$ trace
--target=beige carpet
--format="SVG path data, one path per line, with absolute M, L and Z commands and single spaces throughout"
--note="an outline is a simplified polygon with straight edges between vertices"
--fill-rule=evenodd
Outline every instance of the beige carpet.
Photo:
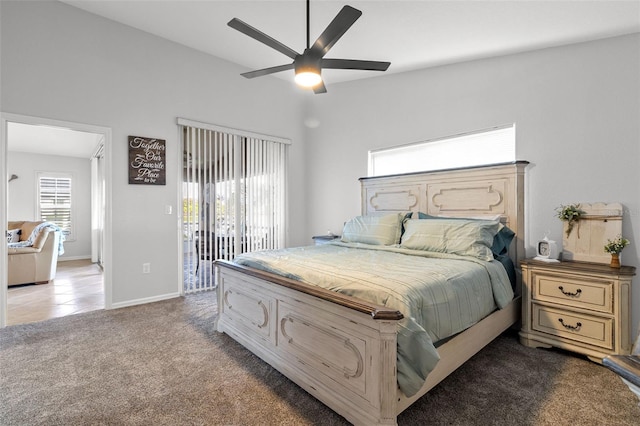
M 0 331 L 0 425 L 347 425 L 344 420 L 229 338 L 212 330 L 216 309 L 213 293 L 196 295 L 135 307 L 81 314 L 34 324 L 12 326 Z M 640 415 L 638 401 L 617 376 L 605 368 L 577 356 L 554 350 L 532 349 L 520 345 L 515 334 L 507 333 L 496 340 L 401 415 L 398 420 L 400 425 L 639 425 Z

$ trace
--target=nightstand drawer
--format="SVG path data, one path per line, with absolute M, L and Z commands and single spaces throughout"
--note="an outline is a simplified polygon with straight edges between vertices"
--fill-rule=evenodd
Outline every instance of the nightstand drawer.
M 533 275 L 534 280 L 533 299 L 536 300 L 545 301 L 607 313 L 613 313 L 613 282 L 602 280 L 592 280 L 588 281 L 573 278 L 569 280 L 567 277 L 537 273 Z
M 609 349 L 613 349 L 613 319 L 593 316 L 533 304 L 533 321 L 532 328 L 537 331 L 554 335 L 564 338 L 602 347 Z

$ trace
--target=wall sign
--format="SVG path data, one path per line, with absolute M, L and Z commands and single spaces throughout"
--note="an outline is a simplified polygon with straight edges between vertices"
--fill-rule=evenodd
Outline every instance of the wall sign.
M 129 154 L 129 184 L 166 185 L 166 141 L 161 139 L 148 138 L 135 136 L 128 136 Z

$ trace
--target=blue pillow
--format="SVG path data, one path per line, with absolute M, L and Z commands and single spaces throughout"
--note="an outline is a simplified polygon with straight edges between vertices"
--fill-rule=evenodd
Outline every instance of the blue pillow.
M 501 263 L 505 269 L 509 278 L 512 288 L 515 292 L 516 286 L 516 273 L 514 265 L 512 260 L 506 255 L 494 255 L 495 259 Z
M 511 229 L 506 226 L 502 225 L 497 233 L 494 238 L 491 250 L 495 256 L 508 254 L 507 253 L 510 245 L 515 235 L 515 234 Z M 417 217 L 420 219 L 449 219 L 472 220 L 484 220 L 482 219 L 475 219 L 450 217 L 434 216 L 419 212 Z
M 507 255 L 509 247 L 512 241 L 515 236 L 515 232 L 506 226 L 502 225 L 494 238 L 492 248 L 492 252 L 497 255 Z

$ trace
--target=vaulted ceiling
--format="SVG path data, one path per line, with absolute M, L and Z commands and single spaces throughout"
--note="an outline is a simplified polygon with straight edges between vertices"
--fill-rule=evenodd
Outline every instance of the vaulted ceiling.
M 327 58 L 351 58 L 392 62 L 386 74 L 585 41 L 631 33 L 640 31 L 640 1 L 524 0 L 496 1 L 473 0 L 469 1 L 397 0 L 390 1 L 310 0 L 310 34 L 312 43 L 346 3 L 364 13 L 327 54 Z M 248 71 L 292 62 L 286 56 L 227 26 L 231 18 L 238 18 L 300 53 L 306 48 L 306 0 L 236 0 L 106 1 L 62 0 L 68 4 L 244 66 Z M 328 83 L 378 76 L 379 71 L 323 70 L 323 79 Z M 293 71 L 274 74 L 278 78 L 293 78 Z
M 312 43 L 346 3 L 364 13 L 325 57 L 390 61 L 391 65 L 384 75 L 465 61 L 640 32 L 640 0 L 562 1 L 533 1 L 529 0 L 489 1 L 380 0 L 358 1 L 310 0 L 310 34 Z M 218 0 L 106 1 L 62 0 L 67 4 L 243 66 L 247 71 L 288 63 L 291 59 L 226 25 L 235 16 L 300 53 L 306 46 L 306 0 L 245 0 L 223 1 Z M 45 153 L 59 144 L 44 144 L 40 138 L 43 128 L 14 128 L 12 135 L 20 138 L 19 142 L 10 138 L 9 149 Z M 323 78 L 327 84 L 378 76 L 379 71 L 323 70 Z M 293 79 L 293 71 L 288 71 L 261 78 Z M 78 150 L 87 149 L 87 143 L 78 142 Z M 72 135 L 90 138 L 92 148 L 94 135 Z M 87 156 L 85 151 L 71 155 Z M 73 148 L 66 147 L 66 152 L 74 152 Z

